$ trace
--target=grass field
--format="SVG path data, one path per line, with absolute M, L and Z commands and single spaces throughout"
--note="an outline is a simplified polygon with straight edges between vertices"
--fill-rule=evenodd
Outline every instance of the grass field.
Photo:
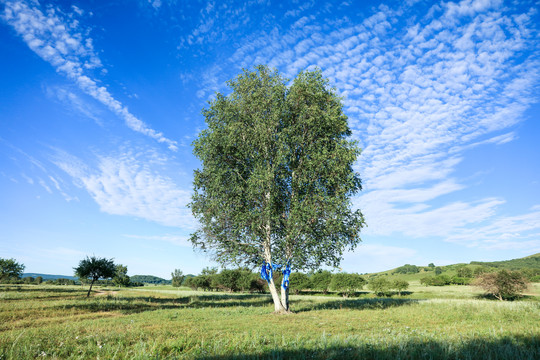
M 412 284 L 408 296 L 379 299 L 367 292 L 348 299 L 332 296 L 299 295 L 291 297 L 293 315 L 274 315 L 269 295 L 209 293 L 175 289 L 169 286 L 149 287 L 128 290 L 100 289 L 89 298 L 85 297 L 86 290 L 78 286 L 0 286 L 0 359 L 66 359 L 250 359 L 255 358 L 290 359 L 540 359 L 540 287 L 536 283 L 524 300 L 508 302 L 481 299 L 477 290 L 466 286 L 444 287 L 427 287 Z

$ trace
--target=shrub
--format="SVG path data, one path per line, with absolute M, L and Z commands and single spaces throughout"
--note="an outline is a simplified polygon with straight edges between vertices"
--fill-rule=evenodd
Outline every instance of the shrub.
M 495 297 L 500 300 L 511 299 L 517 297 L 525 290 L 526 290 L 529 284 L 528 280 L 524 277 L 522 273 L 518 271 L 508 271 L 503 269 L 497 272 L 485 273 L 479 276 L 475 282 L 475 285 L 483 289 L 486 293 Z
M 299 294 L 301 290 L 306 290 L 312 288 L 312 282 L 309 276 L 303 273 L 297 272 L 293 273 L 291 273 L 289 280 L 290 286 L 290 290 L 294 292 L 295 294 Z
M 417 273 L 421 270 L 415 265 L 406 264 L 394 270 L 393 274 L 412 274 Z
M 377 296 L 386 296 L 390 295 L 390 290 L 392 287 L 392 283 L 387 279 L 383 277 L 377 277 L 370 281 L 368 285 L 368 288 L 374 292 Z
M 311 277 L 312 286 L 314 290 L 317 290 L 322 291 L 326 294 L 328 292 L 330 284 L 332 277 L 332 273 L 329 271 L 325 270 L 321 270 L 319 271 L 314 273 Z
M 399 279 L 396 279 L 393 283 L 391 287 L 397 291 L 399 296 L 401 296 L 401 292 L 409 288 L 409 284 L 407 281 Z
M 333 275 L 330 283 L 330 287 L 333 291 L 337 291 L 342 293 L 343 297 L 347 297 L 353 294 L 356 290 L 360 290 L 366 282 L 365 279 L 358 274 L 354 273 L 349 274 L 347 273 L 338 273 Z

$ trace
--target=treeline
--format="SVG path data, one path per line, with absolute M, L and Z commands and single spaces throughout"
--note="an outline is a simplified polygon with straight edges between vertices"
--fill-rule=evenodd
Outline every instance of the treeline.
M 375 279 L 369 282 L 362 276 L 356 273 L 334 273 L 324 270 L 306 274 L 299 272 L 291 273 L 289 280 L 290 290 L 294 294 L 319 292 L 325 294 L 332 292 L 337 293 L 345 297 L 353 296 L 367 284 L 368 288 L 378 295 L 390 296 L 396 293 L 400 295 L 409 286 L 408 282 L 401 280 L 392 281 L 382 278 Z M 186 277 L 180 285 L 187 286 L 194 290 L 240 292 L 250 292 L 263 293 L 267 291 L 267 285 L 258 273 L 254 273 L 248 269 L 225 269 L 220 272 L 215 268 L 205 268 L 199 276 Z M 274 271 L 274 283 L 281 283 L 282 277 L 280 271 Z

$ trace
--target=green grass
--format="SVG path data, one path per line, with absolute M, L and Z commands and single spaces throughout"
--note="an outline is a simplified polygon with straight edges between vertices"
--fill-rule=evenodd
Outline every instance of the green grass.
M 209 293 L 174 289 L 170 286 L 150 287 L 117 291 L 110 287 L 107 293 L 86 298 L 84 288 L 73 286 L 0 286 L 0 359 L 70 359 L 237 359 L 359 359 L 540 359 L 540 311 L 539 286 L 533 287 L 525 300 L 506 302 L 478 299 L 479 291 L 469 287 L 426 287 L 413 283 L 408 296 L 378 299 L 369 293 L 347 299 L 334 296 L 291 296 L 293 315 L 274 315 L 269 295 Z

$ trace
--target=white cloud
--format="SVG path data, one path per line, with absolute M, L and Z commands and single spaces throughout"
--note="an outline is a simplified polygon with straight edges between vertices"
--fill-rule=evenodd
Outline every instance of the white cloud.
M 392 9 L 383 5 L 360 24 L 324 18 L 320 15 L 313 17 L 301 17 L 300 12 L 289 12 L 288 16 L 296 16 L 303 26 L 275 29 L 271 32 L 260 32 L 238 48 L 230 63 L 249 68 L 258 63 L 267 63 L 280 69 L 287 77 L 294 77 L 298 71 L 315 66 L 320 67 L 344 99 L 345 107 L 355 137 L 364 149 L 357 166 L 364 183 L 364 193 L 353 201 L 364 211 L 369 226 L 365 234 L 383 235 L 399 233 L 414 237 L 438 237 L 454 239 L 455 234 L 465 236 L 473 226 L 488 226 L 481 232 L 485 238 L 500 238 L 504 233 L 501 221 L 533 226 L 530 222 L 499 216 L 498 212 L 506 200 L 496 197 L 468 201 L 444 200 L 443 196 L 455 193 L 467 187 L 466 183 L 455 179 L 456 168 L 472 147 L 489 144 L 503 145 L 517 138 L 511 127 L 523 120 L 523 113 L 538 99 L 535 90 L 540 80 L 540 64 L 533 49 L 537 49 L 537 27 L 532 18 L 535 8 L 516 9 L 499 1 L 466 1 L 434 4 L 423 16 L 405 5 Z M 514 238 L 513 243 L 530 244 L 526 236 L 517 230 L 521 237 Z M 323 28 L 330 24 L 334 30 L 328 35 Z M 478 246 L 485 246 L 483 242 L 472 242 Z M 534 217 L 535 212 L 524 215 Z
M 73 178 L 75 184 L 87 191 L 100 207 L 101 211 L 111 214 L 133 216 L 155 222 L 164 225 L 190 230 L 196 226 L 196 222 L 186 205 L 190 200 L 190 191 L 181 189 L 169 178 L 152 169 L 161 160 L 150 154 L 127 152 L 114 156 L 99 156 L 97 165 L 93 167 L 88 165 L 79 159 L 59 150 L 53 162 Z
M 79 26 L 79 22 L 73 16 L 82 12 L 79 8 L 73 8 L 74 14 L 65 15 L 59 8 L 48 7 L 45 11 L 41 10 L 38 2 L 20 1 L 6 2 L 2 18 L 15 29 L 32 51 L 51 64 L 57 71 L 76 83 L 80 89 L 101 103 L 123 120 L 130 129 L 143 134 L 165 144 L 172 150 L 177 150 L 176 142 L 167 138 L 161 133 L 151 128 L 131 113 L 122 103 L 115 99 L 105 86 L 100 86 L 99 81 L 92 77 L 91 70 L 104 67 L 93 47 L 92 39 L 85 36 Z
M 171 243 L 175 245 L 187 247 L 191 247 L 192 245 L 190 241 L 188 236 L 170 234 L 160 235 L 134 235 L 126 234 L 122 236 L 127 238 L 147 240 L 158 241 L 163 241 Z

